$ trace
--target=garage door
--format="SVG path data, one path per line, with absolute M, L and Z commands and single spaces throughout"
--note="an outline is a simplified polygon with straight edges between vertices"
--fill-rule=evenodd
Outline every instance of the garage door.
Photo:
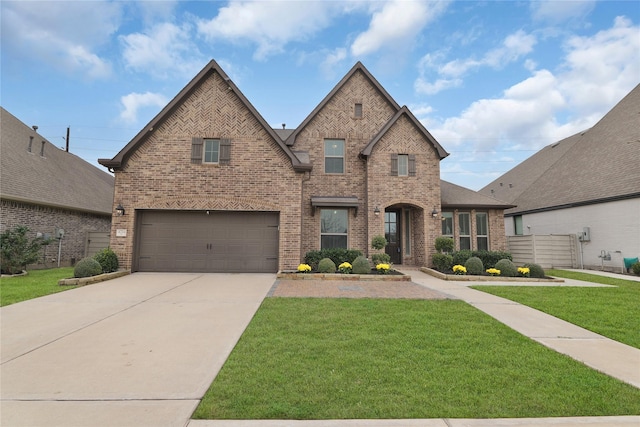
M 276 272 L 278 268 L 278 232 L 279 214 L 272 212 L 228 212 L 212 211 L 208 214 L 203 211 L 142 211 L 138 222 L 139 228 L 136 258 L 138 271 L 172 272 Z

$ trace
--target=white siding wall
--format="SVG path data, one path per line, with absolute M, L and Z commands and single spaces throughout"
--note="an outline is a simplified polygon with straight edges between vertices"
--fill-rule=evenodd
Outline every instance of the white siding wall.
M 623 258 L 640 257 L 640 198 L 578 207 L 545 212 L 523 215 L 523 233 L 540 235 L 545 234 L 575 234 L 583 231 L 583 227 L 590 227 L 591 241 L 582 243 L 583 261 L 585 268 L 600 269 L 603 265 L 605 270 L 622 271 Z M 505 222 L 505 228 L 507 236 L 514 235 L 513 217 L 506 217 Z M 611 254 L 611 261 L 603 261 L 599 256 L 603 250 Z

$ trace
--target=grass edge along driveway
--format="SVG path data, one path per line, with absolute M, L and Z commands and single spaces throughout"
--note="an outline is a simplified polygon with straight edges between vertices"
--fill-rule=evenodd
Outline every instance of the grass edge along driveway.
M 616 286 L 616 287 L 532 287 L 484 286 L 472 286 L 475 289 L 508 299 L 541 311 L 596 333 L 636 348 L 640 348 L 640 329 L 637 324 L 640 317 L 640 282 L 565 270 L 548 270 L 546 275 Z
M 73 277 L 73 267 L 63 267 L 43 270 L 30 270 L 27 275 L 12 277 L 4 277 L 0 279 L 0 306 L 4 306 L 47 295 L 75 288 L 78 286 L 62 286 L 58 285 L 58 280 L 66 278 Z
M 462 301 L 345 299 L 266 298 L 193 415 L 197 419 L 343 419 L 394 418 L 495 418 L 619 415 L 640 414 L 640 390 L 598 372 L 530 340 Z

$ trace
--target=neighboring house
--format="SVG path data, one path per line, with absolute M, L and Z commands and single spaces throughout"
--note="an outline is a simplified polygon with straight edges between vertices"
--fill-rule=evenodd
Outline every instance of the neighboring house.
M 210 62 L 114 159 L 100 159 L 100 163 L 116 173 L 114 208 L 122 207 L 125 214 L 113 217 L 111 245 L 125 266 L 135 271 L 266 272 L 295 269 L 308 251 L 331 247 L 355 248 L 370 256 L 371 238 L 384 233 L 389 243 L 386 249 L 395 264 L 430 265 L 436 237 L 442 235 L 441 188 L 439 162 L 448 154 L 406 107 L 400 107 L 359 61 L 296 129 L 272 129 L 214 60 Z M 476 230 L 476 221 L 485 212 L 488 229 L 481 227 L 490 242 L 480 244 L 496 250 L 506 248 L 500 203 L 481 195 L 482 203 L 475 207 L 452 195 L 451 207 L 470 213 L 468 230 Z
M 102 247 L 108 246 L 108 236 L 111 224 L 114 177 L 76 156 L 51 144 L 33 128 L 26 125 L 0 106 L 0 232 L 22 225 L 29 227 L 31 239 L 39 234 L 56 239 L 44 249 L 42 262 L 34 267 L 57 266 L 60 251 L 60 265 L 69 265 Z M 64 236 L 59 241 L 60 230 Z
M 590 129 L 557 142 L 546 147 L 482 189 L 481 193 L 507 201 L 518 206 L 504 211 L 507 236 L 530 235 L 572 235 L 575 241 L 577 265 L 587 268 L 619 271 L 623 270 L 623 258 L 640 257 L 640 85 L 635 88 L 598 122 Z

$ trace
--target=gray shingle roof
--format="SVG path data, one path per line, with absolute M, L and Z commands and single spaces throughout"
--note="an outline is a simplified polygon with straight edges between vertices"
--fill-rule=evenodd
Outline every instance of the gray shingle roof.
M 640 85 L 638 85 L 596 124 L 590 129 L 545 147 L 537 153 L 480 190 L 484 195 L 490 195 L 514 204 L 516 208 L 508 210 L 505 214 L 512 214 L 552 209 L 629 198 L 640 197 Z
M 515 206 L 494 198 L 454 184 L 447 181 L 441 180 L 441 204 L 443 209 L 448 208 L 499 209 L 506 209 Z
M 114 190 L 114 178 L 110 175 L 73 154 L 59 149 L 0 106 L 1 113 L 0 120 L 0 196 L 4 199 L 14 200 L 87 212 L 111 215 Z M 28 153 L 29 137 L 33 136 L 32 151 Z M 44 156 L 40 156 L 43 140 L 44 142 Z

